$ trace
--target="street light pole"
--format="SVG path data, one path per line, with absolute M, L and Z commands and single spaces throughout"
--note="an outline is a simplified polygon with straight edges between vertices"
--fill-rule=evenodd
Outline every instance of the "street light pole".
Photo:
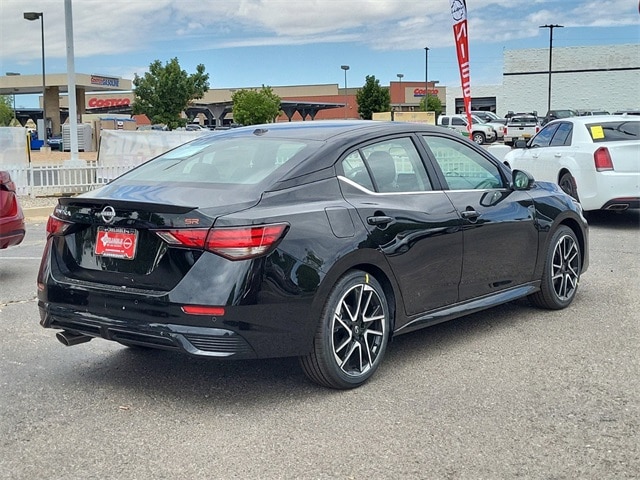
M 430 49 L 427 47 L 425 47 L 425 110 L 427 110 L 428 98 L 428 53 Z
M 400 106 L 400 110 L 402 110 L 402 104 L 404 103 L 405 97 L 404 93 L 402 89 L 402 79 L 404 76 L 404 74 L 400 73 L 398 73 L 397 76 L 399 80 L 400 85 L 401 99 Z
M 47 128 L 46 105 L 46 88 L 45 65 L 45 55 L 44 32 L 44 21 L 43 12 L 25 12 L 23 15 L 24 19 L 32 21 L 39 19 L 41 20 L 41 37 L 42 59 L 42 76 L 43 98 L 43 121 L 44 127 L 43 136 L 44 146 L 47 147 Z
M 549 57 L 548 80 L 548 107 L 547 111 L 551 110 L 551 88 L 552 66 L 552 61 L 553 39 L 553 28 L 563 28 L 563 25 L 551 24 L 546 24 L 538 27 L 541 28 L 549 28 Z
M 345 94 L 344 92 L 345 100 L 345 119 L 347 119 L 347 115 L 348 111 L 347 104 L 348 97 L 347 92 L 347 72 L 350 68 L 349 65 L 341 65 L 341 69 L 345 70 L 344 71 L 344 76 Z

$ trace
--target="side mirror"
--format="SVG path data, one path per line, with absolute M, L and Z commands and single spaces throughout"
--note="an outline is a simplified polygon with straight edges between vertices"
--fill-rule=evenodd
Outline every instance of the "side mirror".
M 515 140 L 514 147 L 517 148 L 523 149 L 527 147 L 527 141 L 522 139 Z
M 532 175 L 525 171 L 519 170 L 512 170 L 512 186 L 514 190 L 529 190 L 533 185 L 535 181 Z

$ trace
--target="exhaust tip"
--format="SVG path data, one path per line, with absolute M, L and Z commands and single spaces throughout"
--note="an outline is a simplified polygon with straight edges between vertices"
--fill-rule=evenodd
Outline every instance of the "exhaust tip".
M 87 335 L 77 334 L 66 331 L 56 332 L 56 337 L 63 345 L 68 346 L 72 346 L 87 342 L 88 342 L 93 338 Z
M 610 205 L 606 208 L 607 210 L 622 211 L 626 210 L 629 208 L 629 204 L 614 204 Z

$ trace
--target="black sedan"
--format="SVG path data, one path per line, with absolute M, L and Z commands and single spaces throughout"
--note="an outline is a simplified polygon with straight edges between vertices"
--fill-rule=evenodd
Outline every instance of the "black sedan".
M 38 301 L 42 326 L 61 330 L 56 337 L 66 345 L 75 345 L 99 337 L 129 346 L 161 348 L 221 359 L 298 356 L 304 373 L 313 381 L 332 388 L 353 388 L 367 381 L 378 367 L 392 337 L 523 297 L 546 309 L 566 308 L 575 298 L 580 276 L 588 267 L 588 229 L 579 204 L 553 184 L 534 181 L 525 171 L 512 171 L 480 147 L 447 129 L 413 124 L 360 121 L 328 122 L 317 121 L 245 127 L 209 134 L 149 161 L 99 189 L 73 198 L 61 198 L 47 224 L 48 240 L 38 278 Z

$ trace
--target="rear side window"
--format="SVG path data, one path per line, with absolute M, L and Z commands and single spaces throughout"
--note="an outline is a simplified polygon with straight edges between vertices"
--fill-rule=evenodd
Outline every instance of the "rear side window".
M 280 167 L 295 158 L 300 158 L 314 146 L 298 140 L 293 140 L 253 137 L 227 139 L 199 140 L 183 145 L 160 156 L 125 174 L 122 178 L 126 180 L 164 181 L 193 183 L 200 182 L 247 185 L 258 183 Z
M 547 147 L 549 146 L 554 135 L 559 126 L 560 125 L 557 123 L 546 125 L 531 141 L 530 147 Z
M 558 127 L 551 141 L 550 146 L 571 146 L 572 130 L 572 124 L 567 122 L 562 122 Z
M 636 141 L 640 139 L 640 121 L 613 121 L 610 122 L 587 124 L 586 127 L 594 143 L 609 141 Z
M 368 145 L 348 155 L 342 162 L 342 168 L 346 177 L 368 189 L 382 193 L 394 193 L 427 191 L 432 189 L 425 167 L 415 146 L 410 138 L 398 138 Z

